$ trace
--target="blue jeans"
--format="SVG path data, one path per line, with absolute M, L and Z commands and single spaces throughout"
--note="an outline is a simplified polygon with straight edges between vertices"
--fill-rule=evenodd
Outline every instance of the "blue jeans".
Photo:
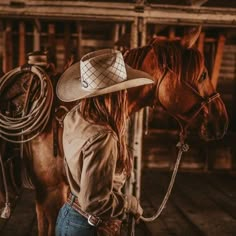
M 89 224 L 87 219 L 81 215 L 76 211 L 67 203 L 66 202 L 60 210 L 57 218 L 56 227 L 56 236 L 96 236 L 96 227 L 92 226 Z

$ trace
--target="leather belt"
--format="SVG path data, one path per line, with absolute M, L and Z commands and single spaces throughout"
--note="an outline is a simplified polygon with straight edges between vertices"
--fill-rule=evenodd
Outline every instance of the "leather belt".
M 100 218 L 93 215 L 91 215 L 83 211 L 79 205 L 78 200 L 76 196 L 72 194 L 71 193 L 67 199 L 67 203 L 75 210 L 80 214 L 86 218 L 88 219 L 88 223 L 93 226 L 95 226 L 95 227 L 99 225 L 102 221 Z

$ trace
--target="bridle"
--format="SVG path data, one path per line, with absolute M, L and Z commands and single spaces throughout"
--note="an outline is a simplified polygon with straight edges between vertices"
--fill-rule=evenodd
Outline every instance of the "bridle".
M 168 67 L 165 67 L 164 71 L 157 84 L 156 85 L 155 91 L 155 95 L 157 99 L 155 99 L 160 106 L 168 113 L 177 120 L 178 123 L 180 127 L 180 138 L 186 139 L 187 135 L 187 130 L 191 124 L 195 119 L 201 111 L 205 107 L 216 99 L 220 97 L 220 94 L 216 92 L 211 95 L 207 97 L 203 97 L 191 84 L 184 80 L 182 81 L 186 86 L 189 89 L 199 98 L 201 102 L 200 103 L 198 107 L 188 119 L 185 118 L 177 115 L 168 110 L 161 102 L 159 96 L 160 87 L 162 83 L 166 77 L 167 73 L 171 71 Z M 203 76 L 207 72 L 203 71 L 197 80 Z M 156 105 L 158 104 L 154 104 L 154 106 Z
M 220 97 L 220 93 L 215 93 L 210 96 L 205 98 L 201 96 L 201 94 L 191 85 L 187 82 L 183 81 L 186 86 L 196 95 L 200 98 L 201 102 L 198 109 L 194 112 L 192 116 L 187 120 L 177 116 L 177 115 L 173 114 L 165 108 L 163 104 L 160 102 L 159 95 L 160 86 L 164 79 L 165 79 L 169 69 L 166 67 L 156 86 L 155 90 L 154 88 L 156 99 L 161 106 L 172 116 L 177 120 L 180 126 L 179 142 L 175 145 L 179 148 L 178 155 L 176 161 L 168 188 L 166 193 L 158 209 L 155 214 L 151 217 L 147 217 L 141 216 L 140 219 L 146 222 L 151 222 L 158 218 L 162 212 L 165 207 L 171 193 L 175 180 L 181 160 L 181 159 L 183 152 L 187 152 L 189 149 L 189 145 L 185 143 L 185 140 L 187 136 L 187 129 L 195 118 L 196 118 L 203 108 L 216 99 Z M 203 73 L 206 73 L 204 72 L 199 76 L 201 77 Z

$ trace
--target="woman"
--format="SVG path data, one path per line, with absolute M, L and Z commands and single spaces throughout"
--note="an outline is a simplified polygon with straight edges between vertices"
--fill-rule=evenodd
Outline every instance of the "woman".
M 144 72 L 132 69 L 124 63 L 122 54 L 118 51 L 110 49 L 104 49 L 87 54 L 82 58 L 80 62 L 73 65 L 66 70 L 59 80 L 57 88 L 57 95 L 62 101 L 69 102 L 79 100 L 79 104 L 68 113 L 64 120 L 63 146 L 65 155 L 65 161 L 66 171 L 71 193 L 67 201 L 61 209 L 59 213 L 56 228 L 56 235 L 77 235 L 84 236 L 97 235 L 97 229 L 104 229 L 105 224 L 115 231 L 112 235 L 116 235 L 119 230 L 119 220 L 125 212 L 131 212 L 137 219 L 142 213 L 142 209 L 137 200 L 134 196 L 125 195 L 121 193 L 121 189 L 126 179 L 130 175 L 131 169 L 131 159 L 125 144 L 126 121 L 128 113 L 126 89 L 129 88 L 153 83 L 151 76 Z

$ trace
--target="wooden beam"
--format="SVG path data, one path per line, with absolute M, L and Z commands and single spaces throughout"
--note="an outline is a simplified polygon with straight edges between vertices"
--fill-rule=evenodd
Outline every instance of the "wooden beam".
M 204 24 L 204 26 L 215 26 L 220 27 L 218 26 L 236 27 L 236 9 L 231 9 L 203 7 L 196 7 L 169 5 L 150 4 L 149 6 L 146 6 L 143 16 L 147 18 L 147 23 L 175 25 L 189 25 Z
M 26 47 L 25 43 L 26 39 L 25 34 L 26 36 L 25 22 L 21 21 L 19 23 L 19 55 L 18 64 L 21 65 L 25 64 L 26 59 L 25 56 L 25 45 Z
M 215 89 L 217 86 L 219 74 L 220 69 L 222 60 L 223 54 L 224 49 L 225 41 L 226 40 L 224 35 L 221 34 L 219 37 L 217 47 L 215 59 L 213 68 L 212 79 L 212 83 Z
M 137 11 L 136 7 L 136 3 L 93 2 L 79 1 L 33 1 L 25 1 L 25 6 L 20 8 L 13 7 L 5 3 L 0 2 L 0 16 L 7 18 L 35 18 L 35 17 L 47 19 L 60 19 L 67 20 L 65 19 L 82 20 L 90 20 L 94 21 L 96 19 L 107 21 L 133 21 L 134 17 L 145 17 L 148 21 L 148 23 L 171 24 L 199 24 L 221 26 L 236 27 L 236 9 L 207 7 L 191 6 L 162 5 L 160 4 L 150 4 L 144 5 L 142 11 Z

